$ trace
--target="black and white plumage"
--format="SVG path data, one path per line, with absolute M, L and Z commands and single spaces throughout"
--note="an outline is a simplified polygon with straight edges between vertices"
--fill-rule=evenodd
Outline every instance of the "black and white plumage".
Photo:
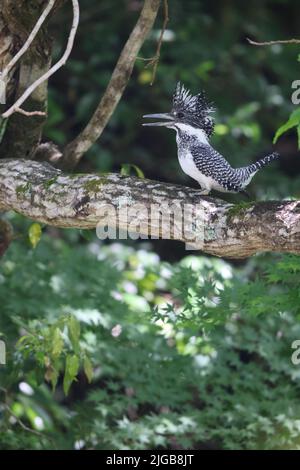
M 175 130 L 178 149 L 178 157 L 180 165 L 183 171 L 198 182 L 202 189 L 201 194 L 208 194 L 212 189 L 223 192 L 243 192 L 257 171 L 274 160 L 279 158 L 279 154 L 275 152 L 261 159 L 255 163 L 239 168 L 232 168 L 225 158 L 210 145 L 209 139 L 213 133 L 214 127 L 214 121 L 211 115 L 215 108 L 207 100 L 204 92 L 194 96 L 182 85 L 178 82 L 173 97 L 173 105 L 170 113 L 162 114 L 150 114 L 143 117 L 150 118 L 165 119 L 163 122 L 144 123 L 143 126 L 164 126 Z

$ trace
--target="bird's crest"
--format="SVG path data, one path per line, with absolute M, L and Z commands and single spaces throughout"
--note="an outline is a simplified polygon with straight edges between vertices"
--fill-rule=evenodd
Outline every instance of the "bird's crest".
M 177 114 L 183 113 L 186 117 L 191 123 L 193 125 L 200 128 L 204 128 L 208 135 L 211 135 L 213 130 L 213 119 L 210 115 L 215 109 L 212 103 L 208 101 L 204 92 L 203 91 L 196 95 L 192 95 L 188 89 L 186 89 L 184 85 L 178 82 L 173 96 L 173 107 L 172 111 Z

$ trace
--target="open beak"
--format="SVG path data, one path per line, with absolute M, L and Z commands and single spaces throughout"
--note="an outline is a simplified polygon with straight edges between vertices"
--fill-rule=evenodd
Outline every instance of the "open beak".
M 160 114 L 148 114 L 143 116 L 143 118 L 147 118 L 162 119 L 166 121 L 162 122 L 143 123 L 142 125 L 145 126 L 166 126 L 173 122 L 174 121 L 174 117 L 171 114 L 167 113 L 164 113 Z

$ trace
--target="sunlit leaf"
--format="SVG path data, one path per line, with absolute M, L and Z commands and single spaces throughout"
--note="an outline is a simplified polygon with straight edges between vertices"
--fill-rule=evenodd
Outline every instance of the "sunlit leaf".
M 294 127 L 297 127 L 297 131 L 300 124 L 300 108 L 298 108 L 293 112 L 291 113 L 290 117 L 287 122 L 280 126 L 278 130 L 277 130 L 272 143 L 276 143 L 279 137 L 286 132 Z M 299 132 L 298 135 L 299 137 Z
M 41 225 L 37 223 L 33 223 L 29 228 L 28 233 L 29 240 L 33 248 L 36 248 L 41 238 L 42 232 Z
M 65 370 L 63 385 L 63 387 L 65 395 L 67 395 L 69 391 L 70 387 L 72 383 L 75 379 L 77 375 L 79 367 L 79 360 L 77 356 L 75 355 L 67 355 L 66 359 Z
M 64 344 L 61 332 L 59 328 L 55 328 L 52 340 L 52 356 L 55 358 L 59 357 L 63 349 L 63 346 Z
M 80 324 L 78 320 L 73 316 L 71 316 L 68 323 L 69 335 L 71 342 L 75 352 L 78 352 L 79 348 L 80 328 Z
M 93 376 L 93 369 L 92 364 L 90 360 L 86 355 L 84 358 L 84 360 L 83 365 L 85 374 L 87 378 L 89 383 L 91 383 Z
M 121 175 L 128 176 L 131 174 L 131 169 L 133 169 L 138 177 L 141 178 L 145 178 L 143 171 L 136 165 L 135 164 L 131 164 L 125 163 L 127 164 L 123 164 L 121 168 Z
M 152 77 L 152 72 L 149 70 L 144 70 L 146 69 L 142 70 L 138 76 L 138 79 L 139 83 L 143 85 L 151 83 Z

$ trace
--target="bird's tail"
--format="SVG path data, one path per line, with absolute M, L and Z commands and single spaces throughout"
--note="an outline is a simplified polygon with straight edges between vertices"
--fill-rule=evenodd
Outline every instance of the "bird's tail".
M 267 165 L 273 161 L 279 159 L 280 157 L 280 155 L 276 152 L 274 152 L 266 156 L 254 163 L 246 167 L 248 170 L 249 176 L 253 173 L 259 170 Z
M 239 168 L 235 170 L 236 173 L 241 183 L 243 188 L 247 186 L 257 171 L 259 170 L 273 161 L 279 158 L 280 158 L 280 156 L 277 152 L 273 152 L 273 153 L 266 156 L 256 162 L 245 167 Z

